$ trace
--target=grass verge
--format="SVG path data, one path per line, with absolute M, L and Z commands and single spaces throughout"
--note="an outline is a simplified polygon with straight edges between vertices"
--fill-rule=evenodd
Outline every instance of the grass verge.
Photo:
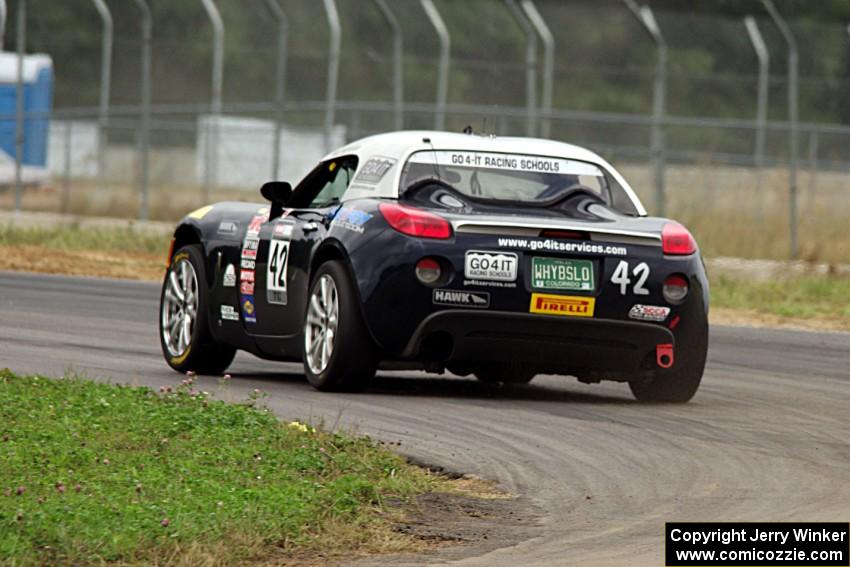
M 402 458 L 375 445 L 369 439 L 324 432 L 298 422 L 281 423 L 254 399 L 241 404 L 227 404 L 192 390 L 190 380 L 177 389 L 156 393 L 148 389 L 97 383 L 74 377 L 57 380 L 16 374 L 0 370 L 0 558 L 6 565 L 60 565 L 124 564 L 217 565 L 283 562 L 306 553 L 321 558 L 362 553 L 416 550 L 416 540 L 393 530 L 394 511 L 386 502 L 404 500 L 439 488 L 447 481 L 405 462 Z
M 799 327 L 806 328 L 850 331 L 850 278 L 835 276 L 796 276 L 782 279 L 752 280 L 720 274 L 711 279 L 712 322 L 720 323 Z
M 38 246 L 57 251 L 98 251 L 146 253 L 164 255 L 167 249 L 170 236 L 133 229 L 131 224 L 124 228 L 83 228 L 72 226 L 48 228 L 30 227 L 19 227 L 8 225 L 0 228 L 0 246 Z
M 164 258 L 168 245 L 169 236 L 146 233 L 129 228 L 123 229 L 55 228 L 51 229 L 0 227 L 0 269 L 76 275 L 149 280 L 160 280 L 164 272 Z M 850 278 L 837 276 L 795 275 L 776 280 L 747 279 L 711 269 L 712 321 L 716 323 L 763 326 L 783 326 L 850 331 L 850 305 L 846 299 L 850 294 Z

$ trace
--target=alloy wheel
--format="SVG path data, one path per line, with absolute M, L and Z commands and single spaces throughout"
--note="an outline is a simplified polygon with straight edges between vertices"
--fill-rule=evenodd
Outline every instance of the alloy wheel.
M 306 361 L 310 370 L 317 375 L 326 370 L 332 354 L 338 326 L 339 304 L 337 289 L 333 280 L 328 274 L 323 274 L 314 287 L 309 300 L 304 332 L 305 342 Z
M 179 357 L 185 354 L 189 348 L 197 318 L 198 306 L 198 284 L 196 272 L 190 261 L 186 258 L 182 258 L 173 265 L 168 274 L 161 310 L 161 326 L 164 343 L 170 355 L 174 357 Z

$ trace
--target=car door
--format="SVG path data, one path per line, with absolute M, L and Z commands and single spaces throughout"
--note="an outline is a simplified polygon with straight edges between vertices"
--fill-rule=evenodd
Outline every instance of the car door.
M 256 322 L 243 317 L 247 332 L 254 335 L 275 336 L 290 336 L 300 333 L 302 329 L 309 284 L 309 268 L 313 251 L 326 236 L 331 219 L 352 179 L 357 166 L 357 156 L 346 156 L 320 163 L 296 188 L 282 216 L 263 223 L 259 233 L 259 241 L 254 273 Z

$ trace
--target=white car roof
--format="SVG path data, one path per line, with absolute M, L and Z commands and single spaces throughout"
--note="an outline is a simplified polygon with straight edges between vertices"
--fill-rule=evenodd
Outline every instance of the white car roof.
M 402 168 L 412 153 L 428 150 L 450 150 L 533 155 L 583 161 L 595 164 L 607 171 L 622 186 L 633 202 L 640 215 L 646 215 L 645 209 L 628 182 L 606 161 L 596 153 L 582 147 L 557 141 L 533 138 L 489 136 L 438 131 L 398 131 L 370 136 L 350 143 L 328 154 L 323 161 L 348 155 L 356 155 L 358 159 L 358 170 L 355 174 L 353 183 L 346 192 L 344 200 L 373 197 L 397 198 Z M 383 158 L 396 161 L 391 169 L 375 184 L 370 185 L 358 183 L 357 174 L 370 158 Z

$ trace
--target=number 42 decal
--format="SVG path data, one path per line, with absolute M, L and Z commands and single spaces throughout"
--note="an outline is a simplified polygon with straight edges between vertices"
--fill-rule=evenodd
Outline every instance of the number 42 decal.
M 631 275 L 636 279 L 632 291 L 636 295 L 649 295 L 649 290 L 644 286 L 650 274 L 650 268 L 644 261 L 635 266 L 631 271 Z M 629 276 L 629 264 L 625 261 L 620 261 L 611 277 L 611 282 L 619 286 L 621 295 L 626 295 L 628 286 L 632 281 Z
M 290 241 L 271 240 L 270 243 L 266 282 L 268 303 L 287 305 L 287 268 L 290 245 Z

